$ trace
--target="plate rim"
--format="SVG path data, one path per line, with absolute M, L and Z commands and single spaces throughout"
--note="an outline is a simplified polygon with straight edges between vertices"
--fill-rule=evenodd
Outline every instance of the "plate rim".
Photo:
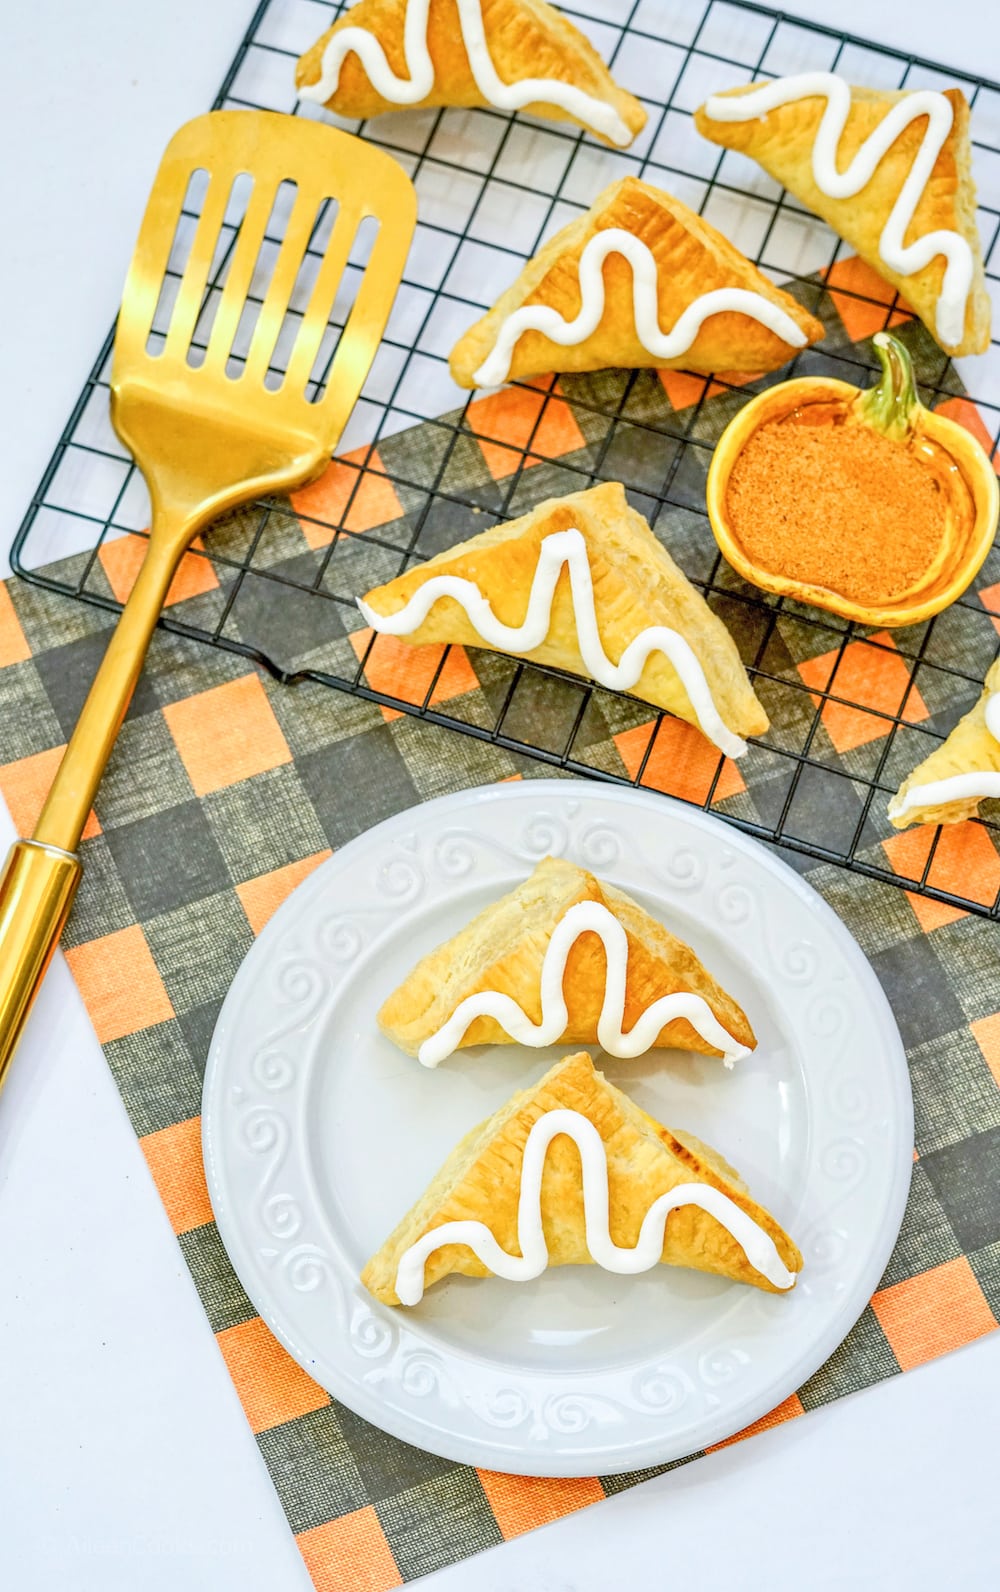
M 257 1275 L 242 1268 L 244 1240 L 221 1180 L 213 1119 L 213 1093 L 226 1038 L 251 961 L 270 954 L 304 897 L 321 891 L 323 881 L 341 865 L 345 856 L 376 847 L 410 817 L 494 804 L 574 800 L 575 793 L 643 808 L 660 817 L 666 808 L 686 826 L 721 839 L 733 850 L 756 858 L 858 955 L 856 973 L 867 987 L 867 1005 L 877 1010 L 891 1063 L 888 1071 L 893 1097 L 892 1127 L 899 1137 L 899 1153 L 877 1238 L 854 1289 L 828 1319 L 826 1330 L 814 1337 L 769 1388 L 742 1404 L 736 1424 L 724 1411 L 701 1418 L 697 1447 L 664 1440 L 657 1458 L 654 1439 L 597 1456 L 550 1452 L 544 1469 L 538 1469 L 538 1454 L 507 1445 L 500 1429 L 491 1441 L 435 1426 L 433 1443 L 427 1442 L 428 1432 L 349 1377 L 333 1388 L 319 1382 L 331 1398 L 395 1437 L 450 1461 L 530 1476 L 575 1478 L 626 1473 L 682 1460 L 736 1435 L 780 1405 L 826 1362 L 864 1312 L 894 1248 L 906 1209 L 912 1173 L 913 1101 L 906 1052 L 892 1008 L 868 958 L 846 924 L 822 896 L 777 853 L 715 815 L 660 794 L 583 779 L 540 778 L 522 782 L 484 784 L 429 798 L 387 816 L 340 847 L 290 892 L 255 939 L 227 990 L 212 1036 L 203 1080 L 201 1138 L 209 1200 L 227 1258 L 259 1316 L 301 1369 L 315 1378 L 315 1368 L 268 1300 L 258 1297 Z

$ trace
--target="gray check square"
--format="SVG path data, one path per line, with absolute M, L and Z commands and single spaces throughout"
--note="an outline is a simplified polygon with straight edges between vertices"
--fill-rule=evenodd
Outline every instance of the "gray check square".
M 962 1249 L 971 1252 L 1000 1241 L 1000 1127 L 994 1127 L 924 1156 L 921 1163 Z
M 889 999 L 907 1047 L 916 1046 L 964 1027 L 965 1019 L 951 982 L 929 939 L 922 936 L 900 942 L 877 953 L 871 958 L 873 967 Z
M 293 1533 L 300 1533 L 367 1504 L 371 1501 L 342 1428 L 342 1407 L 332 1403 L 258 1434 L 257 1442 Z
M 235 1275 L 214 1222 L 179 1234 L 178 1241 L 196 1285 L 213 1333 L 219 1332 L 253 1319 L 256 1311 Z
M 376 1511 L 390 1541 L 399 1570 L 405 1581 L 413 1580 L 501 1542 L 502 1537 L 474 1469 L 454 1466 L 447 1475 L 421 1479 L 406 1492 L 395 1492 L 376 1503 Z
M 297 774 L 294 764 L 285 764 L 205 796 L 201 805 L 232 880 L 241 883 L 327 849 L 326 837 Z M 276 706 L 291 693 L 276 693 Z
M 225 890 L 230 883 L 228 869 L 201 804 L 194 798 L 166 812 L 107 830 L 106 839 L 139 923 Z
M 297 771 L 330 845 L 336 847 L 414 802 L 416 793 L 403 758 L 396 746 L 389 725 L 377 728 L 305 755 L 297 761 Z
M 827 1362 L 799 1389 L 799 1398 L 807 1410 L 819 1407 L 855 1390 L 860 1373 L 867 1387 L 899 1372 L 899 1366 L 871 1307 L 867 1306 L 861 1317 Z
M 104 1051 L 135 1132 L 140 1137 L 191 1119 L 200 1113 L 204 1059 L 197 1064 L 188 1045 L 181 1021 L 172 1019 L 105 1044 Z
M 252 931 L 235 895 L 227 891 L 152 918 L 144 924 L 145 933 L 175 1012 L 181 1014 L 225 994 L 242 960 L 253 941 Z
M 126 720 L 121 728 L 95 803 L 104 830 L 154 816 L 191 800 L 192 786 L 162 714 L 158 711 Z M 171 821 L 164 815 L 163 824 Z
M 879 1290 L 920 1274 L 936 1266 L 957 1258 L 961 1252 L 960 1244 L 922 1163 L 914 1163 L 909 1196 L 899 1237 L 879 1286 Z

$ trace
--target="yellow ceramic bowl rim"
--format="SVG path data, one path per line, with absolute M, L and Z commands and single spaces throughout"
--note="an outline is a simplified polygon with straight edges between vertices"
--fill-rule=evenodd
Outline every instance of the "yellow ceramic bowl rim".
M 755 396 L 730 421 L 716 445 L 709 467 L 706 488 L 707 511 L 716 542 L 727 561 L 742 578 L 762 590 L 827 610 L 866 626 L 895 628 L 915 624 L 944 610 L 964 592 L 982 566 L 994 542 L 1000 509 L 1000 482 L 990 460 L 974 437 L 956 422 L 928 411 L 948 438 L 949 449 L 959 461 L 975 502 L 975 522 L 972 534 L 946 586 L 936 588 L 933 597 L 904 604 L 864 607 L 827 589 L 765 571 L 749 560 L 733 537 L 725 512 L 725 495 L 732 467 L 745 442 L 773 410 L 787 410 L 794 395 L 804 399 L 824 393 L 837 398 L 854 399 L 860 389 L 836 378 L 800 377 L 776 385 Z

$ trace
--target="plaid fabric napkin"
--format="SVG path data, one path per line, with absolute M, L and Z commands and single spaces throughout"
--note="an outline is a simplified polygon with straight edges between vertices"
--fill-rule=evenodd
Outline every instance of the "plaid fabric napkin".
M 231 1271 L 212 1218 L 200 1155 L 201 1075 L 220 1003 L 254 936 L 289 892 L 333 850 L 376 821 L 431 796 L 493 780 L 552 773 L 536 761 L 310 682 L 285 688 L 241 658 L 159 630 L 83 840 L 85 878 L 65 937 L 66 953 L 303 1557 L 322 1592 L 381 1592 L 628 1487 L 648 1474 L 554 1482 L 472 1470 L 406 1447 L 333 1402 L 273 1340 Z M 571 392 L 520 390 L 475 402 L 448 461 L 449 513 L 430 518 L 414 477 L 440 454 L 440 431 L 432 422 L 333 465 L 319 484 L 269 512 L 262 537 L 259 511 L 235 516 L 185 561 L 169 597 L 171 615 L 197 629 L 225 620 L 229 636 L 299 667 L 340 671 L 350 658 L 372 688 L 404 702 L 433 698 L 470 724 L 491 724 L 509 679 L 507 660 L 457 649 L 414 652 L 384 637 L 373 647 L 350 609 L 303 595 L 305 574 L 333 547 L 338 589 L 360 591 L 399 568 L 419 517 L 422 556 L 477 529 L 490 492 L 517 470 L 517 511 L 551 492 L 579 485 L 599 412 L 584 378 Z M 769 1426 L 933 1358 L 992 1330 L 1000 1318 L 1000 1000 L 997 925 L 951 906 L 792 856 L 861 943 L 889 995 L 908 1050 L 916 1107 L 914 1182 L 900 1240 L 874 1300 L 830 1362 L 757 1427 Z M 801 783 L 800 834 L 821 837 L 843 819 L 851 778 L 867 772 L 908 689 L 908 718 L 947 727 L 966 682 L 929 666 L 917 695 L 892 637 L 828 641 L 789 611 L 774 628 L 764 686 L 776 733 L 792 741 L 813 718 L 812 690 L 823 709 L 811 736 L 829 777 Z M 22 833 L 29 832 L 106 642 L 112 615 L 16 581 L 0 587 L 0 786 Z M 677 720 L 664 720 L 650 745 L 650 710 L 606 695 L 588 707 L 583 739 L 595 766 L 635 776 L 644 757 L 642 783 L 740 814 L 766 813 L 782 796 L 783 760 L 758 748 L 737 771 Z M 601 473 L 624 476 L 642 507 L 643 438 L 656 436 L 660 472 L 667 421 L 698 404 L 697 424 L 716 430 L 738 399 L 732 388 L 671 372 L 632 389 L 645 415 Z M 973 823 L 949 831 L 934 864 L 955 888 L 996 892 L 1000 866 L 990 829 Z M 132 584 L 144 544 L 132 535 L 62 563 L 61 576 L 87 569 L 92 594 L 122 600 Z M 514 704 L 537 744 L 556 743 L 574 688 L 528 669 Z M 996 568 L 980 580 L 981 627 L 961 613 L 965 667 L 993 655 Z M 697 578 L 709 553 L 703 518 L 673 510 L 665 531 L 683 566 Z M 922 831 L 870 838 L 904 877 L 918 878 L 931 837 Z M 829 294 L 846 336 L 865 337 L 866 298 Z M 748 658 L 759 643 L 754 609 L 734 603 L 725 611 Z M 959 394 L 946 401 L 973 427 L 977 415 Z M 254 534 L 253 573 L 240 568 Z M 941 645 L 958 646 L 945 618 Z

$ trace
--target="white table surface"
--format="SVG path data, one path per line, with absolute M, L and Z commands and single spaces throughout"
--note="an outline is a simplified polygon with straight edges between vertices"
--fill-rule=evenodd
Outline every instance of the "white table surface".
M 310 1592 L 306 1574 L 74 986 L 60 956 L 52 970 L 0 1105 L 0 1585 L 24 1592 L 259 1592 Z M 681 1577 L 704 1592 L 725 1589 L 985 1589 L 997 1586 L 995 1444 L 1000 1382 L 1000 1334 L 946 1358 L 652 1481 L 599 1506 L 426 1579 L 427 1592 L 596 1592 L 612 1585 L 658 1592 Z M 0 309 L 6 377 L 0 397 L 0 547 L 7 546 L 114 312 L 145 195 L 163 146 L 178 123 L 208 107 L 252 8 L 249 0 L 24 0 L 4 14 L 0 106 L 5 232 L 0 254 Z M 980 0 L 923 0 L 876 8 L 867 0 L 837 0 L 836 24 L 960 67 L 996 69 L 1000 24 Z M 828 0 L 789 0 L 785 10 L 832 22 Z M 0 808 L 0 845 L 13 832 Z

